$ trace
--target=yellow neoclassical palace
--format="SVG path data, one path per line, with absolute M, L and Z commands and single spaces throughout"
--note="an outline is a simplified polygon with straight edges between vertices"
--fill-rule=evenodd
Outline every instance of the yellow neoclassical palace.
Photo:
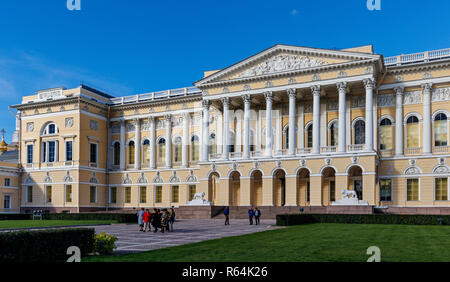
M 450 102 L 450 49 L 385 58 L 374 52 L 371 45 L 341 50 L 331 50 L 283 45 L 276 45 L 221 70 L 209 71 L 191 87 L 116 98 L 85 85 L 71 89 L 57 88 L 38 91 L 32 96 L 24 96 L 21 104 L 12 106 L 17 112 L 18 163 L 6 172 L 11 176 L 14 190 L 0 185 L 0 197 L 10 197 L 2 206 L 2 212 L 26 212 L 35 209 L 76 212 L 147 207 L 185 206 L 197 193 L 205 192 L 204 202 L 214 206 L 301 206 L 320 207 L 333 206 L 341 200 L 342 192 L 350 192 L 362 204 L 386 208 L 392 212 L 413 207 L 417 211 L 450 212 L 449 186 L 450 166 L 449 134 Z M 0 159 L 0 166 L 8 166 Z

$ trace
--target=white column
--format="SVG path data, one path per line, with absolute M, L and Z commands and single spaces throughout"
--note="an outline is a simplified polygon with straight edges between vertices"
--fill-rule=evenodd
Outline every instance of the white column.
M 431 97 L 432 85 L 431 83 L 427 83 L 422 85 L 423 93 L 423 144 L 423 151 L 422 149 L 423 154 L 431 154 Z
M 273 144 L 272 123 L 272 108 L 273 96 L 273 92 L 269 91 L 264 93 L 264 94 L 266 101 L 266 126 L 265 147 L 265 156 L 270 157 L 272 157 Z
M 346 152 L 346 95 L 347 83 L 345 82 L 338 82 L 337 85 L 339 96 L 339 106 L 338 127 L 338 152 L 342 152 L 340 153 Z
M 243 159 L 249 159 L 250 157 L 250 102 L 251 100 L 250 95 L 246 94 L 248 95 L 243 95 L 242 97 L 244 104 L 244 127 L 243 154 Z
M 203 151 L 201 161 L 205 162 L 209 160 L 209 129 L 210 117 L 209 113 L 210 107 L 211 102 L 208 100 L 203 100 L 202 103 L 203 115 L 203 119 L 202 126 L 203 124 L 202 131 L 202 149 Z
M 189 138 L 189 124 L 190 114 L 188 113 L 184 113 L 183 116 L 183 132 L 182 151 L 182 166 L 184 167 L 188 167 L 188 158 Z
M 229 107 L 230 101 L 228 97 L 226 97 L 222 99 L 223 107 L 223 133 L 222 158 L 224 159 L 228 159 L 229 157 L 229 149 L 228 145 L 229 139 Z
M 298 132 L 298 148 L 303 149 L 304 147 L 304 109 L 303 104 L 305 104 L 301 101 L 299 104 L 298 109 L 298 126 L 297 124 Z
M 365 141 L 366 151 L 373 151 L 373 96 L 373 92 L 375 84 L 375 80 L 373 78 L 371 79 L 365 79 L 364 82 L 365 87 L 366 91 L 366 95 L 365 100 L 366 100 L 365 119 Z
M 399 88 L 395 88 L 396 96 L 396 109 L 395 130 L 395 156 L 399 156 L 403 155 L 403 96 L 404 88 L 402 87 L 397 87 Z
M 139 119 L 135 119 L 135 131 L 136 129 L 135 136 L 135 169 L 140 169 L 140 144 L 141 140 L 140 133 L 140 121 Z
M 165 154 L 166 160 L 166 167 L 169 168 L 172 166 L 172 142 L 171 138 L 172 124 L 172 116 L 169 114 L 165 116 L 166 126 L 166 150 Z
M 156 163 L 155 159 L 156 157 L 156 153 L 155 148 L 156 150 L 155 142 L 156 144 L 155 122 L 155 118 L 151 116 L 150 118 L 149 116 L 150 128 L 150 151 L 149 149 L 150 157 L 150 167 L 151 169 L 155 169 L 156 167 Z
M 289 137 L 288 135 L 289 141 L 289 155 L 295 155 L 296 153 L 297 142 L 296 141 L 296 129 L 295 131 L 296 125 L 296 96 L 297 94 L 296 89 L 291 88 L 293 89 L 288 89 L 287 91 L 289 98 Z
M 318 85 L 314 86 L 311 87 L 311 88 L 313 95 L 313 148 L 312 153 L 315 154 L 320 154 L 320 101 L 320 97 L 321 87 Z
M 120 123 L 120 170 L 125 170 L 125 120 L 121 120 Z

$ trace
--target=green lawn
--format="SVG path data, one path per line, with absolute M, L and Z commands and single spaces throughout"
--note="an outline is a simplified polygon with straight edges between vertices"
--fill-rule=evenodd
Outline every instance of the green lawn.
M 94 225 L 101 224 L 116 223 L 116 220 L 0 220 L 0 230 L 3 229 L 25 228 L 44 227 L 66 226 L 77 225 Z
M 378 246 L 381 250 L 381 261 L 387 262 L 422 261 L 450 261 L 450 226 L 381 225 L 333 224 L 310 224 L 240 236 L 224 238 L 186 245 L 133 254 L 85 258 L 83 261 L 92 262 L 98 261 L 117 262 L 151 261 L 176 262 L 289 262 L 365 262 L 370 256 L 365 254 L 369 246 Z

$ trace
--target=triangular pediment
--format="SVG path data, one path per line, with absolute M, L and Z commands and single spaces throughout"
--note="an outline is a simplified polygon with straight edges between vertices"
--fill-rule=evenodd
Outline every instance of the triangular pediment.
M 276 45 L 257 54 L 241 61 L 231 66 L 216 72 L 195 83 L 196 87 L 212 83 L 255 78 L 305 70 L 310 70 L 323 67 L 367 60 L 380 60 L 381 56 L 376 54 L 342 51 L 291 46 L 285 45 Z

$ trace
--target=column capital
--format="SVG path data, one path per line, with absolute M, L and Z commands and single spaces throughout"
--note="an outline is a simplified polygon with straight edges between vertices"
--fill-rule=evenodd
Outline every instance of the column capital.
M 289 97 L 290 98 L 296 98 L 297 93 L 297 89 L 293 88 L 289 88 L 288 90 L 287 88 L 287 93 Z
M 338 82 L 337 81 L 336 86 L 339 92 L 344 91 L 348 90 L 347 89 L 348 83 L 344 81 L 345 82 Z
M 273 92 L 271 91 L 266 91 L 265 93 L 264 91 L 264 96 L 267 102 L 267 100 L 268 100 L 272 101 L 273 99 Z
M 371 88 L 373 89 L 375 85 L 375 80 L 374 78 L 370 78 L 368 79 L 364 79 L 363 82 L 366 89 Z
M 404 87 L 398 86 L 400 87 L 395 87 L 394 90 L 397 96 L 398 95 L 403 95 L 404 93 Z
M 221 99 L 223 106 L 229 106 L 230 104 L 230 99 L 229 97 L 225 97 Z
M 211 101 L 209 100 L 202 100 L 202 107 L 207 110 L 209 110 L 211 103 Z
M 422 90 L 425 91 L 431 91 L 432 89 L 432 83 L 425 83 L 420 86 L 422 86 Z
M 251 100 L 251 96 L 249 94 L 245 94 L 243 95 L 242 96 L 243 101 L 246 105 L 246 103 L 250 103 Z
M 312 87 L 311 85 L 311 90 L 314 96 L 319 95 L 320 95 L 321 90 L 321 86 L 319 85 L 313 85 Z

